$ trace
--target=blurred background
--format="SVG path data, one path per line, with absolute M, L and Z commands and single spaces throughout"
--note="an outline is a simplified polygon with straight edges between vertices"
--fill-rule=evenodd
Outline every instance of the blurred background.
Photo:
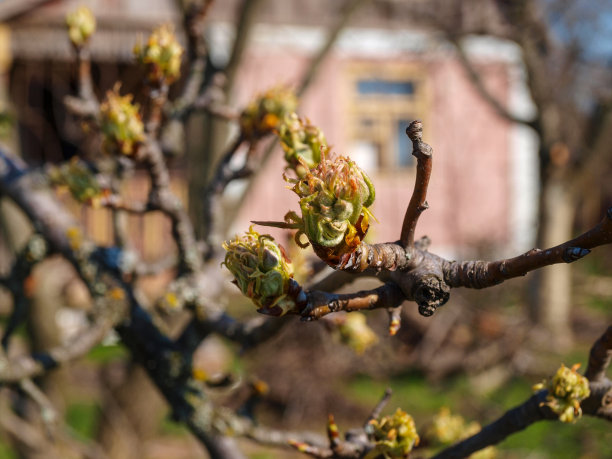
M 381 0 L 216 0 L 210 8 L 204 30 L 208 55 L 205 79 L 224 77 L 220 89 L 227 104 L 239 111 L 260 92 L 281 84 L 303 90 L 299 113 L 321 128 L 336 153 L 349 155 L 370 174 L 377 193 L 369 236 L 372 241 L 396 241 L 414 182 L 415 164 L 404 128 L 415 118 L 424 122 L 424 139 L 434 148 L 434 168 L 428 196 L 430 207 L 420 220 L 417 237 L 428 235 L 432 252 L 451 258 L 499 258 L 561 243 L 597 223 L 612 202 L 612 5 L 605 1 Z M 337 337 L 318 324 L 293 324 L 270 343 L 243 355 L 222 340 L 208 340 L 199 353 L 207 372 L 231 372 L 265 381 L 270 389 L 258 407 L 263 423 L 321 431 L 328 412 L 334 412 L 342 430 L 361 422 L 389 384 L 396 391 L 391 403 L 413 414 L 419 426 L 426 426 L 443 405 L 484 424 L 529 396 L 532 385 L 554 371 L 560 363 L 586 362 L 588 348 L 612 319 L 612 250 L 603 247 L 575 265 L 557 266 L 484 292 L 457 291 L 446 308 L 427 321 L 407 306 L 399 336 L 386 338 L 386 314 L 369 313 L 368 321 L 379 337 L 377 345 L 360 355 L 341 345 Z M 185 45 L 182 9 L 198 0 L 51 0 L 1 0 L 0 5 L 0 123 L 3 144 L 35 166 L 63 162 L 78 154 L 96 159 L 100 149 L 65 106 L 64 98 L 77 92 L 77 71 L 65 28 L 65 14 L 82 4 L 91 8 L 99 25 L 91 43 L 94 85 L 99 98 L 118 81 L 141 102 L 144 73 L 133 60 L 134 44 L 160 24 L 171 23 Z M 82 361 L 49 375 L 45 385 L 61 407 L 75 436 L 104 449 L 110 457 L 203 457 L 204 453 L 186 431 L 166 419 L 164 403 L 121 345 L 110 339 Z M 184 125 L 170 122 L 163 134 L 175 192 L 189 209 L 197 231 L 203 231 L 201 197 L 213 166 L 237 132 L 235 124 L 198 112 Z M 66 338 L 83 322 L 89 304 L 80 284 L 58 258 L 38 266 L 33 318 L 22 332 L 24 346 L 41 347 Z M 223 194 L 223 212 L 217 216 L 225 238 L 247 229 L 251 220 L 279 220 L 297 204 L 282 177 L 284 165 L 280 147 L 261 145 L 261 167 L 254 179 L 235 182 Z M 602 421 L 584 418 L 575 425 L 539 424 L 499 445 L 498 457 L 612 457 L 612 433 Z M 130 243 L 150 261 L 173 249 L 168 224 L 161 215 L 129 216 Z M 27 238 L 26 222 L 7 201 L 1 200 L 0 269 L 7 270 L 14 252 Z M 108 210 L 84 208 L 63 194 L 59 196 L 81 219 L 95 243 L 113 244 L 112 222 Z M 41 457 L 24 448 L 1 422 L 0 458 Z M 142 200 L 148 192 L 147 179 L 135 169 L 123 192 L 127 198 Z M 223 301 L 237 316 L 250 314 L 252 308 L 230 288 Z M 171 274 L 145 279 L 141 288 L 152 298 L 162 294 Z M 249 445 L 252 458 L 290 457 Z M 13 306 L 1 290 L 0 311 L 5 318 Z M 315 269 L 291 247 L 289 252 L 303 261 L 303 276 Z M 270 230 L 277 238 L 290 242 L 286 232 Z M 171 88 L 171 97 L 180 93 L 182 80 Z

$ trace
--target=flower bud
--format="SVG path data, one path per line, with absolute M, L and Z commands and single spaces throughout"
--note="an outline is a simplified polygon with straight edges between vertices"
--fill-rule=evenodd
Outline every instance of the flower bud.
M 300 197 L 300 206 L 302 214 L 302 230 L 313 245 L 331 249 L 336 255 L 351 252 L 360 244 L 367 231 L 371 214 L 368 208 L 374 201 L 375 194 L 373 185 L 368 177 L 353 161 L 346 157 L 340 156 L 332 159 L 324 156 L 320 163 L 296 183 L 292 190 Z
M 322 132 L 318 127 L 311 125 L 309 121 L 300 119 L 296 113 L 291 113 L 284 118 L 278 129 L 278 133 L 285 156 L 289 168 L 294 169 L 299 177 L 304 176 L 308 170 L 316 166 L 321 160 L 321 154 L 322 148 L 326 147 L 326 140 Z
M 386 416 L 380 419 L 374 419 L 370 421 L 366 429 L 372 439 L 375 443 L 375 447 L 368 454 L 366 458 L 373 458 L 381 456 L 392 458 L 405 458 L 410 452 L 419 442 L 419 438 L 413 418 L 408 414 L 398 408 L 392 416 Z
M 357 312 L 353 312 L 344 315 L 340 321 L 338 329 L 340 333 L 340 337 L 341 341 L 352 349 L 358 354 L 363 354 L 367 348 L 376 343 L 378 339 L 377 336 L 367 324 L 366 318 L 364 314 Z
M 163 83 L 170 84 L 176 80 L 180 75 L 181 57 L 184 51 L 182 46 L 178 42 L 171 25 L 162 25 L 153 31 L 145 45 L 137 43 L 134 48 L 134 54 L 138 62 L 146 66 L 148 71 L 148 79 L 152 82 L 159 84 Z
M 76 201 L 98 207 L 103 196 L 104 192 L 93 172 L 89 169 L 85 163 L 81 161 L 75 156 L 70 161 L 59 166 L 51 166 L 48 171 L 49 180 L 54 186 L 65 187 L 71 194 Z
M 240 115 L 240 124 L 242 135 L 248 139 L 256 139 L 271 133 L 277 128 L 286 115 L 293 112 L 297 106 L 297 99 L 293 91 L 285 87 L 278 87 L 269 90 L 250 103 Z
M 234 276 L 236 284 L 241 291 L 255 303 L 259 312 L 266 314 L 278 316 L 284 314 L 295 307 L 295 302 L 288 294 L 292 278 L 292 267 L 283 250 L 270 235 L 261 235 L 252 228 L 242 237 L 237 237 L 233 241 L 225 242 L 223 246 L 227 252 L 223 263 Z
M 569 368 L 562 365 L 550 381 L 545 381 L 532 387 L 535 391 L 544 389 L 548 390 L 547 400 L 545 404 L 550 407 L 552 411 L 559 415 L 560 421 L 568 423 L 573 422 L 583 414 L 579 403 L 590 395 L 589 380 L 577 372 L 580 364 L 577 364 Z
M 96 21 L 90 9 L 84 6 L 80 6 L 75 11 L 71 12 L 66 15 L 66 23 L 68 30 L 69 37 L 74 46 L 83 46 L 95 31 L 96 27 Z
M 107 92 L 107 97 L 100 107 L 100 119 L 101 129 L 103 136 L 103 148 L 107 153 L 114 154 L 122 154 L 127 156 L 131 156 L 135 154 L 139 145 L 145 140 L 144 131 L 144 126 L 140 116 L 138 104 L 132 104 L 133 95 L 129 94 L 124 96 L 120 96 L 119 91 L 119 85 L 115 85 L 113 90 Z

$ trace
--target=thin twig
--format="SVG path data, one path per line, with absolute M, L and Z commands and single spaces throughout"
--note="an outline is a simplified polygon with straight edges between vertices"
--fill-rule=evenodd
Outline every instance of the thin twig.
M 510 113 L 501 103 L 486 87 L 480 75 L 475 69 L 473 64 L 468 57 L 463 47 L 457 38 L 451 34 L 447 34 L 447 38 L 456 48 L 459 61 L 465 71 L 473 86 L 484 100 L 492 107 L 499 116 L 511 122 L 521 124 L 536 129 L 537 127 L 537 122 L 535 118 L 527 119 L 516 116 Z
M 380 416 L 383 410 L 388 403 L 392 395 L 392 388 L 387 388 L 384 393 L 381 399 L 372 411 L 366 420 L 364 424 L 364 428 L 367 427 L 371 420 L 378 419 Z
M 403 246 L 407 248 L 414 245 L 414 238 L 416 226 L 421 213 L 428 208 L 428 204 L 426 200 L 426 196 L 432 169 L 432 148 L 427 144 L 422 141 L 422 123 L 418 120 L 412 122 L 405 131 L 412 142 L 413 146 L 412 155 L 417 158 L 417 169 L 414 188 L 404 219 L 402 226 L 400 241 Z

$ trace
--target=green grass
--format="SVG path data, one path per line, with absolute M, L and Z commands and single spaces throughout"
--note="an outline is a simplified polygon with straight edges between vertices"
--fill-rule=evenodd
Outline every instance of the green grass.
M 87 360 L 93 363 L 100 364 L 104 364 L 116 359 L 123 358 L 127 358 L 129 354 L 125 347 L 121 345 L 118 344 L 114 345 L 99 345 L 93 348 L 87 355 Z
M 0 440 L 0 459 L 17 459 L 18 457 L 16 453 L 14 452 L 12 448 L 1 439 Z
M 86 438 L 91 438 L 95 435 L 97 426 L 97 420 L 100 414 L 100 408 L 96 403 L 80 402 L 69 404 L 66 411 L 66 422 L 77 435 Z

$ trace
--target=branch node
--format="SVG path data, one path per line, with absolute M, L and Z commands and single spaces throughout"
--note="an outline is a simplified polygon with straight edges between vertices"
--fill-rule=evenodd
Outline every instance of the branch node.
M 420 314 L 426 317 L 430 317 L 434 314 L 438 307 L 443 306 L 448 300 L 450 296 L 450 287 L 442 280 L 435 276 L 424 276 L 418 283 L 414 292 L 414 299 L 418 305 L 418 309 Z
M 412 122 L 406 129 L 406 133 L 412 142 L 423 140 L 422 139 L 423 125 L 420 120 L 416 120 Z
M 591 250 L 578 247 L 568 247 L 563 253 L 562 257 L 563 261 L 567 263 L 571 263 L 582 258 L 587 255 L 591 252 Z

